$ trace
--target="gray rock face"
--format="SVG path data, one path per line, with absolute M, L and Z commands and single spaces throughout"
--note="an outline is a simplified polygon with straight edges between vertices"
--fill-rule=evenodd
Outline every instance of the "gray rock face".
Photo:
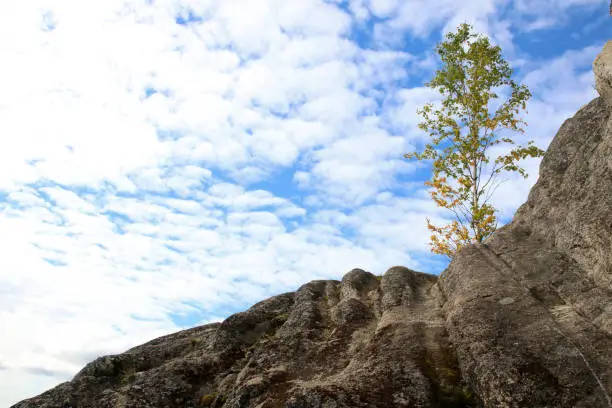
M 357 407 L 478 406 L 463 382 L 454 351 L 448 339 L 442 308 L 444 302 L 435 277 L 400 267 L 390 269 L 382 278 L 358 269 L 349 272 L 342 281 L 315 281 L 302 286 L 297 292 L 274 297 L 257 304 L 245 312 L 234 315 L 222 323 L 203 326 L 157 339 L 119 355 L 102 357 L 87 365 L 73 379 L 35 398 L 21 402 L 16 407 L 190 407 L 206 406 L 232 408 L 249 407 Z
M 596 58 L 593 64 L 593 67 L 595 79 L 595 85 L 596 89 L 600 95 L 606 101 L 609 106 L 612 106 L 612 63 L 609 62 L 612 61 L 612 41 L 608 41 L 605 45 L 603 50 Z M 611 16 L 612 14 L 612 1 L 611 3 Z
M 82 369 L 74 379 L 34 398 L 15 404 L 16 408 L 219 407 L 228 408 L 471 407 L 612 408 L 612 134 L 611 110 L 604 81 L 612 63 L 607 43 L 608 56 L 599 57 L 595 65 L 601 97 L 594 100 L 563 124 L 542 161 L 539 180 L 511 223 L 498 230 L 485 244 L 464 247 L 439 278 L 400 267 L 390 268 L 381 278 L 356 268 L 339 281 L 313 281 L 293 292 L 270 298 L 220 323 L 193 328 L 154 340 L 118 355 L 99 358 Z

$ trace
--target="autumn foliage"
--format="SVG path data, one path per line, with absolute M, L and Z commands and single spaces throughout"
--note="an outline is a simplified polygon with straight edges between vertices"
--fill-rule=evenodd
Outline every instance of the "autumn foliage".
M 449 209 L 455 217 L 451 223 L 443 226 L 434 226 L 427 218 L 427 225 L 431 232 L 431 252 L 447 255 L 450 259 L 463 246 L 476 242 L 482 242 L 496 230 L 497 224 L 496 210 L 490 203 L 491 196 L 499 183 L 498 176 L 503 172 L 517 172 L 525 178 L 527 173 L 517 163 L 524 158 L 542 156 L 544 152 L 529 142 L 526 147 L 517 146 L 491 162 L 489 155 L 491 147 L 501 144 L 516 145 L 507 135 L 513 132 L 524 133 L 525 123 L 518 114 L 526 109 L 526 102 L 531 96 L 527 87 L 511 79 L 512 69 L 502 56 L 500 46 L 492 45 L 486 36 L 473 33 L 471 25 L 461 24 L 455 33 L 451 33 L 435 48 L 442 63 L 433 79 L 425 85 L 440 92 L 442 100 L 439 105 L 427 104 L 416 112 L 423 118 L 418 127 L 429 134 L 432 140 L 421 153 L 414 152 L 403 155 L 408 159 L 433 160 L 433 178 L 425 183 L 430 189 L 431 196 L 438 206 Z

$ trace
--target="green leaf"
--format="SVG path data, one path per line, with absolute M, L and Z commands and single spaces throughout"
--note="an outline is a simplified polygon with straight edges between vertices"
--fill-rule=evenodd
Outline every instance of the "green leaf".
M 528 174 L 516 162 L 527 157 L 540 157 L 545 153 L 530 141 L 525 147 L 516 147 L 508 153 L 495 158 L 492 168 L 486 151 L 491 147 L 502 144 L 515 145 L 514 141 L 505 135 L 509 132 L 524 133 L 526 124 L 520 115 L 531 95 L 526 85 L 517 83 L 511 78 L 513 70 L 503 57 L 501 47 L 492 44 L 486 36 L 473 32 L 473 27 L 464 23 L 437 45 L 436 50 L 441 63 L 426 86 L 437 90 L 443 98 L 439 105 L 428 103 L 416 111 L 422 120 L 417 127 L 430 135 L 432 141 L 425 146 L 422 153 L 410 153 L 403 156 L 408 159 L 433 160 L 433 178 L 425 184 L 431 187 L 430 193 L 438 205 L 449 209 L 456 217 L 455 223 L 442 227 L 428 226 L 432 231 L 432 251 L 452 256 L 460 247 L 472 242 L 481 242 L 495 231 L 497 224 L 495 209 L 485 202 L 496 178 L 503 171 L 515 171 L 525 178 Z M 509 96 L 500 102 L 498 94 Z M 506 88 L 502 93 L 495 91 Z M 488 168 L 488 174 L 482 172 Z

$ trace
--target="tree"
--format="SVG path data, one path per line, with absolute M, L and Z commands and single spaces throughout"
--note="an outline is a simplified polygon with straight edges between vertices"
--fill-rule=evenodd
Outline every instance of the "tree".
M 432 231 L 431 240 L 432 252 L 446 255 L 451 259 L 461 247 L 474 242 L 482 242 L 497 229 L 496 209 L 490 204 L 491 196 L 499 184 L 497 180 L 501 172 L 517 172 L 526 178 L 527 174 L 516 162 L 528 157 L 540 157 L 545 153 L 530 141 L 526 147 L 517 146 L 508 153 L 497 157 L 492 164 L 487 154 L 492 147 L 503 143 L 516 145 L 506 134 L 513 132 L 524 133 L 525 121 L 520 118 L 519 113 L 526 110 L 526 102 L 531 96 L 527 87 L 511 79 L 512 69 L 504 59 L 499 46 L 492 45 L 486 36 L 473 33 L 471 25 L 461 24 L 455 33 L 450 33 L 435 48 L 442 63 L 433 78 L 426 86 L 438 90 L 443 98 L 439 105 L 428 103 L 416 112 L 423 118 L 418 128 L 428 133 L 432 140 L 421 153 L 414 152 L 403 155 L 406 159 L 433 160 L 433 176 L 425 185 L 431 187 L 430 194 L 438 206 L 451 210 L 455 218 L 450 224 L 439 227 L 435 226 L 427 219 L 428 229 Z M 505 98 L 499 97 L 498 92 L 507 94 Z

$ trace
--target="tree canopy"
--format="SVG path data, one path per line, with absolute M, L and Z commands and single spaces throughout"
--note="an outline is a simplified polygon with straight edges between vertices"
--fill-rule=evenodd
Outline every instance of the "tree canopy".
M 442 97 L 441 104 L 428 103 L 417 111 L 422 119 L 419 128 L 429 134 L 432 140 L 421 153 L 414 152 L 403 155 L 408 159 L 433 160 L 433 176 L 425 184 L 431 188 L 430 195 L 438 206 L 449 209 L 455 217 L 450 224 L 438 227 L 427 220 L 428 227 L 431 232 L 431 252 L 447 255 L 450 259 L 463 246 L 476 242 L 482 242 L 496 230 L 497 224 L 496 210 L 489 201 L 499 182 L 498 177 L 502 172 L 517 172 L 526 178 L 528 174 L 517 164 L 522 158 L 542 156 L 544 152 L 529 141 L 525 147 L 516 146 L 490 163 L 489 152 L 492 147 L 501 144 L 516 145 L 508 135 L 513 132 L 524 134 L 526 123 L 520 116 L 531 94 L 526 85 L 517 83 L 511 78 L 513 70 L 504 58 L 500 47 L 492 44 L 486 36 L 474 33 L 472 26 L 464 23 L 454 32 L 449 33 L 435 48 L 442 63 L 426 86 L 438 90 Z

